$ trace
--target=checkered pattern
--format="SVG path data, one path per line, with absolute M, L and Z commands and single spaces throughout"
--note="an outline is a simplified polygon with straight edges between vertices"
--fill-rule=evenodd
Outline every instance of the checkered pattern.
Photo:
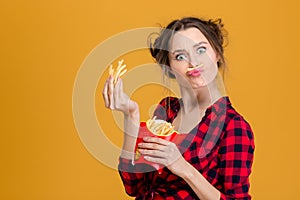
M 253 160 L 254 146 L 253 134 L 251 128 L 247 122 L 232 106 L 227 96 L 221 98 L 206 110 L 205 115 L 202 120 L 177 146 L 182 153 L 184 158 L 190 163 L 213 185 L 221 192 L 221 200 L 246 200 L 251 199 L 249 192 L 249 177 Z M 168 200 L 190 200 L 199 199 L 193 191 L 185 181 L 172 173 L 165 167 L 160 175 L 157 171 L 143 172 L 145 166 L 132 165 L 132 161 L 120 157 L 119 164 L 119 172 L 128 195 L 136 197 L 137 200 L 161 199 Z M 161 101 L 154 114 L 159 118 L 171 122 L 176 116 L 180 108 L 181 100 L 173 97 L 168 97 Z

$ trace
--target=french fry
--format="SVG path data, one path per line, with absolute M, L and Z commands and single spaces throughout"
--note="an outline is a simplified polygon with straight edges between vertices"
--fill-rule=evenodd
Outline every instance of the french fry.
M 118 64 L 119 66 L 123 64 L 124 60 L 125 59 L 123 59 L 119 61 Z
M 147 126 L 150 130 L 151 128 L 151 127 L 154 122 L 156 118 L 156 116 L 155 116 L 151 119 L 147 120 Z
M 121 72 L 120 72 L 119 76 L 121 79 L 121 75 L 122 77 L 127 71 L 127 69 L 125 69 Z
M 165 124 L 161 129 L 159 133 L 157 134 L 161 135 L 164 135 L 166 127 Z
M 158 132 L 158 135 L 161 131 L 161 129 L 166 125 L 163 123 L 159 124 L 155 127 L 154 131 L 155 130 L 157 134 Z
M 121 66 L 117 66 L 119 67 L 116 69 L 115 79 L 114 80 L 114 84 L 115 84 L 120 76 L 121 71 L 127 66 L 125 65 Z M 124 72 L 123 70 L 122 74 Z
M 114 85 L 115 85 L 118 79 L 119 78 L 124 75 L 127 71 L 126 66 L 126 64 L 123 64 L 124 60 L 122 58 L 122 60 L 118 62 L 118 65 L 116 69 L 114 69 L 112 63 L 109 68 L 109 73 L 110 77 L 112 74 L 113 78 L 113 81 Z
M 160 125 L 154 122 L 153 124 L 152 122 L 151 129 L 152 131 L 156 133 L 157 131 L 157 127 Z
M 168 131 L 167 135 L 172 133 L 174 130 L 174 126 L 171 126 L 170 130 Z
M 167 135 L 168 135 L 171 129 L 171 126 L 167 127 L 166 127 L 164 131 L 164 134 Z
M 203 67 L 204 64 L 202 62 L 201 64 L 195 67 L 191 67 L 186 70 L 189 71 L 190 71 Z

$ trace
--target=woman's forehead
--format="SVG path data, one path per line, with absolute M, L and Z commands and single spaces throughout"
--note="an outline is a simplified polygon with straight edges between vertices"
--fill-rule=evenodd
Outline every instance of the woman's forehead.
M 184 30 L 178 31 L 176 32 L 170 42 L 170 46 L 169 47 L 171 52 L 178 49 L 183 49 L 190 48 L 202 42 L 208 43 L 208 41 L 201 31 L 198 29 L 193 27 Z

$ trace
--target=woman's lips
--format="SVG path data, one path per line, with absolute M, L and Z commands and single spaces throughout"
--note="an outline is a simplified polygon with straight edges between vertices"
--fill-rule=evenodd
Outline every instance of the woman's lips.
M 203 71 L 203 67 L 204 65 L 202 62 L 201 64 L 196 66 L 190 67 L 187 69 L 187 75 L 189 76 L 196 77 L 200 76 Z
M 194 69 L 194 70 L 189 71 L 188 70 L 187 75 L 192 77 L 196 77 L 200 76 L 203 71 L 203 70 L 198 69 Z

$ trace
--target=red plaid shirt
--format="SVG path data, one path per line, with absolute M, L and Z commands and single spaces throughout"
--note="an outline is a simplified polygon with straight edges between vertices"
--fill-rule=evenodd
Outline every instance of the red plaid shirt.
M 191 132 L 187 134 L 184 140 L 177 145 L 186 160 L 190 163 L 215 187 L 221 192 L 221 200 L 234 200 L 232 199 L 246 200 L 251 199 L 249 192 L 249 177 L 253 160 L 254 146 L 253 134 L 251 128 L 247 122 L 232 106 L 227 96 L 221 98 L 206 110 L 205 114 L 201 121 Z M 194 192 L 184 180 L 171 172 L 165 167 L 160 174 L 156 171 L 144 172 L 145 168 L 138 165 L 133 165 L 131 160 L 120 158 L 119 163 L 119 172 L 127 194 L 136 197 L 137 200 L 161 199 L 168 200 L 190 200 L 199 199 Z M 161 101 L 154 114 L 157 118 L 172 122 L 176 116 L 180 108 L 181 100 L 173 97 L 168 97 Z

